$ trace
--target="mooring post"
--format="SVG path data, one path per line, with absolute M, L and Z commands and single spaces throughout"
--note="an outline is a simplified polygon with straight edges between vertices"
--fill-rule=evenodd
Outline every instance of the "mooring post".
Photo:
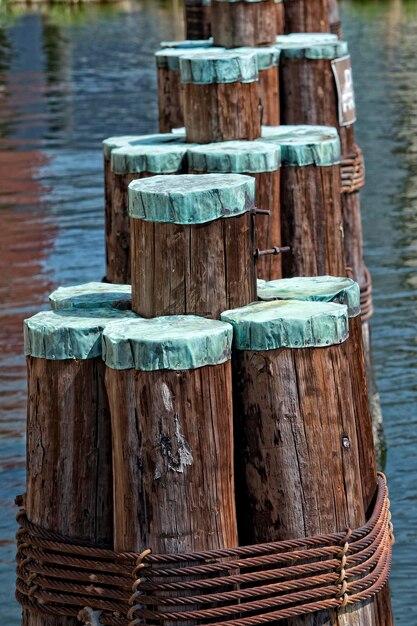
M 316 33 L 329 31 L 328 0 L 284 0 L 285 12 L 285 33 L 292 33 L 300 32 L 304 33 L 309 32 Z
M 280 35 L 285 33 L 285 7 L 284 0 L 275 0 L 276 8 L 276 35 Z
M 261 111 L 261 123 L 267 125 L 278 125 L 280 121 L 279 77 L 279 61 L 280 51 L 275 45 L 268 47 L 260 47 L 256 48 L 244 47 L 238 48 L 234 51 L 239 52 L 256 53 L 258 64 L 259 88 L 259 92 Z
M 193 147 L 188 150 L 187 158 L 189 171 L 194 174 L 221 173 L 229 173 L 249 175 L 255 178 L 255 205 L 259 215 L 255 221 L 256 247 L 263 250 L 281 246 L 280 191 L 280 179 L 281 151 L 280 146 L 262 142 L 233 141 L 216 143 Z M 257 265 L 257 276 L 266 280 L 282 277 L 281 255 L 268 255 L 259 259 Z
M 338 41 L 326 43 L 313 33 L 299 34 L 298 40 L 289 36 L 279 38 L 279 46 L 281 50 L 280 65 L 281 117 L 283 124 L 324 124 L 338 128 L 341 140 L 343 229 L 346 264 L 352 271 L 352 276 L 364 291 L 367 283 L 367 274 L 363 258 L 363 250 L 359 190 L 364 181 L 363 168 L 360 151 L 355 144 L 354 133 L 355 108 L 350 61 L 346 42 Z
M 212 0 L 212 32 L 214 45 L 222 46 L 226 48 L 234 48 L 244 46 L 266 46 L 275 44 L 277 21 L 277 10 L 275 0 Z
M 228 307 L 226 303 L 239 302 L 238 306 L 254 301 L 256 297 L 254 222 L 255 181 L 252 177 L 234 174 L 209 174 L 205 175 L 161 176 L 132 182 L 129 187 L 129 213 L 131 218 L 132 248 L 132 309 L 145 318 L 157 317 L 162 315 L 193 314 L 216 319 Z
M 103 341 L 104 359 L 106 363 L 106 382 L 111 410 L 115 488 L 115 549 L 141 552 L 148 548 L 157 554 L 169 554 L 237 546 L 237 530 L 234 496 L 232 391 L 230 352 L 233 332 L 229 324 L 190 316 L 178 316 L 111 324 L 107 329 Z
M 111 195 L 110 222 L 106 239 L 106 257 L 107 263 L 106 274 L 108 282 L 121 283 L 130 283 L 131 271 L 130 246 L 130 232 L 128 210 L 128 184 L 134 180 L 163 174 L 168 175 L 186 173 L 186 154 L 188 145 L 182 135 L 166 134 L 160 135 L 150 135 L 148 139 L 135 145 L 132 142 L 112 151 L 111 156 Z
M 160 132 L 165 133 L 169 132 L 175 128 L 180 128 L 184 126 L 184 90 L 180 76 L 180 67 L 179 60 L 182 55 L 190 52 L 191 50 L 196 51 L 213 48 L 211 40 L 193 41 L 187 40 L 176 42 L 162 42 L 161 49 L 155 53 L 157 72 L 158 96 L 159 126 Z
M 328 12 L 329 28 L 330 32 L 336 34 L 340 40 L 343 38 L 343 35 L 339 9 L 338 0 L 328 0 Z
M 207 143 L 239 139 L 252 140 L 260 137 L 261 114 L 258 65 L 256 53 L 243 53 L 230 50 L 222 51 L 208 50 L 201 52 L 192 52 L 180 57 L 180 66 L 181 80 L 184 86 L 184 119 L 187 141 L 194 143 Z
M 372 420 L 368 402 L 362 329 L 360 310 L 360 290 L 357 283 L 347 277 L 320 276 L 318 277 L 300 277 L 271 281 L 258 281 L 258 298 L 263 301 L 284 300 L 291 300 L 340 303 L 347 306 L 349 323 L 349 338 L 342 344 L 349 362 L 349 375 L 352 382 L 353 399 L 355 410 L 355 416 L 358 450 L 364 509 L 367 513 L 373 503 L 377 482 L 377 472 L 373 439 Z
M 349 334 L 347 307 L 339 304 L 316 302 L 283 301 L 255 303 L 239 310 L 225 312 L 221 317 L 234 326 L 233 376 L 236 454 L 236 480 L 239 539 L 242 545 L 290 539 L 360 527 L 365 521 L 354 396 L 355 390 L 350 377 L 351 371 L 344 344 Z M 291 624 L 344 624 L 372 626 L 372 600 L 348 608 L 322 612 L 317 622 L 317 614 L 291 619 Z
M 185 29 L 186 35 L 186 39 L 191 40 L 197 40 L 208 39 L 211 35 L 211 0 L 185 0 L 184 7 Z
M 346 269 L 343 240 L 343 226 L 340 187 L 340 142 L 336 129 L 328 127 L 306 126 L 282 126 L 278 127 L 263 127 L 261 141 L 271 141 L 281 147 L 281 241 L 292 249 L 282 257 L 283 277 L 306 276 L 314 276 L 327 274 L 341 276 L 346 275 Z
M 25 321 L 25 352 L 27 356 L 28 387 L 27 440 L 27 490 L 25 508 L 28 520 L 46 530 L 57 532 L 67 537 L 112 546 L 113 528 L 111 437 L 110 415 L 104 380 L 105 367 L 101 355 L 101 337 L 103 329 L 110 320 L 132 318 L 132 312 L 104 309 L 42 312 Z M 38 574 L 36 555 L 27 556 L 24 544 L 18 551 L 18 597 L 24 607 L 23 624 L 29 626 L 79 626 L 79 622 L 74 618 L 49 615 L 42 612 L 43 602 L 42 594 L 46 592 L 50 605 L 55 594 L 59 603 L 59 590 L 55 593 Z

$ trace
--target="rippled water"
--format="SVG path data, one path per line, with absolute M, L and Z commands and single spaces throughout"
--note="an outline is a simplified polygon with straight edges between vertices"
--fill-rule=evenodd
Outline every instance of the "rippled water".
M 54 286 L 99 279 L 104 275 L 102 165 L 100 140 L 108 135 L 152 132 L 156 130 L 156 81 L 152 54 L 160 40 L 182 36 L 181 7 L 174 3 L 129 2 L 110 7 L 51 8 L 41 13 L 20 10 L 0 15 L 0 344 L 0 605 L 0 625 L 18 626 L 20 609 L 14 604 L 14 497 L 24 490 L 25 367 L 22 352 L 22 319 L 46 306 L 47 295 Z M 350 2 L 343 5 L 344 32 L 351 44 L 359 113 L 358 142 L 364 150 L 367 163 L 367 186 L 362 198 L 367 263 L 373 273 L 376 311 L 373 323 L 375 359 L 384 414 L 388 449 L 388 466 L 397 536 L 392 586 L 397 625 L 417 626 L 415 594 L 417 535 L 417 414 L 416 344 L 417 254 L 417 31 L 417 2 L 393 1 Z

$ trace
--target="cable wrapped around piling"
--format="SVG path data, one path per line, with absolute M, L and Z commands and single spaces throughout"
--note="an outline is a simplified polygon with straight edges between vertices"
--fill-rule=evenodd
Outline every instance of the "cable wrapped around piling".
M 341 171 L 341 193 L 353 193 L 358 191 L 365 185 L 365 168 L 363 154 L 362 150 L 356 145 L 355 145 L 352 153 L 342 157 L 340 165 Z
M 41 614 L 78 617 L 88 624 L 100 624 L 112 626 L 135 626 L 142 623 L 163 624 L 167 621 L 181 624 L 190 620 L 198 624 L 214 624 L 218 626 L 255 626 L 327 609 L 335 610 L 367 600 L 379 592 L 388 581 L 394 537 L 385 477 L 378 474 L 378 487 L 373 513 L 366 525 L 359 529 L 325 535 L 237 548 L 185 554 L 153 555 L 149 549 L 139 555 L 134 553 L 118 553 L 106 548 L 66 538 L 37 526 L 29 521 L 23 509 L 18 514 L 19 530 L 17 534 L 17 598 L 23 607 Z

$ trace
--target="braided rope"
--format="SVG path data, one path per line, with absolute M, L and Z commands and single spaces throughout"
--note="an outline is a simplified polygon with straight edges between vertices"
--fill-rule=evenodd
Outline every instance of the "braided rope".
M 76 617 L 91 626 L 135 626 L 144 622 L 163 624 L 167 621 L 181 623 L 191 620 L 203 625 L 209 621 L 217 626 L 255 626 L 327 609 L 337 610 L 367 600 L 380 591 L 387 582 L 390 570 L 392 545 L 394 538 L 385 477 L 381 473 L 378 477 L 378 491 L 372 516 L 363 527 L 345 532 L 230 549 L 179 554 L 153 555 L 149 549 L 139 554 L 129 552 L 115 553 L 107 548 L 67 539 L 37 526 L 28 520 L 23 510 L 18 513 L 19 530 L 17 534 L 17 600 L 27 609 L 46 615 Z
M 365 168 L 363 154 L 362 150 L 356 145 L 355 145 L 352 153 L 346 156 L 342 157 L 340 165 L 341 171 L 341 193 L 353 193 L 360 190 L 365 185 Z
M 361 287 L 360 294 L 361 314 L 361 318 L 363 322 L 367 321 L 372 317 L 373 313 L 373 304 L 372 295 L 373 291 L 372 286 L 372 279 L 369 270 L 365 266 L 364 270 L 365 278 L 365 283 Z

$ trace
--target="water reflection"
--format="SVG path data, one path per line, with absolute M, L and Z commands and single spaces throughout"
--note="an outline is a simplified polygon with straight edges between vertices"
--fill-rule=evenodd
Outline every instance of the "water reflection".
M 1 625 L 18 626 L 20 612 L 13 599 L 14 521 L 13 498 L 24 489 L 25 368 L 22 353 L 21 319 L 46 306 L 47 293 L 57 285 L 98 279 L 104 274 L 102 164 L 100 141 L 105 136 L 156 131 L 156 82 L 153 54 L 160 40 L 182 37 L 182 9 L 176 2 L 136 1 L 107 6 L 54 6 L 37 13 L 20 8 L 0 16 L 0 339 L 4 347 L 0 357 L 0 587 Z M 389 474 L 398 541 L 392 580 L 397 624 L 417 624 L 414 585 L 417 569 L 413 556 L 417 546 L 415 489 L 417 429 L 416 333 L 417 157 L 417 62 L 415 52 L 417 2 L 398 0 L 384 2 L 358 1 L 343 4 L 344 31 L 351 44 L 359 110 L 358 142 L 364 149 L 367 162 L 367 186 L 363 194 L 364 227 L 367 262 L 374 276 L 376 313 L 374 320 L 375 357 L 387 432 Z

